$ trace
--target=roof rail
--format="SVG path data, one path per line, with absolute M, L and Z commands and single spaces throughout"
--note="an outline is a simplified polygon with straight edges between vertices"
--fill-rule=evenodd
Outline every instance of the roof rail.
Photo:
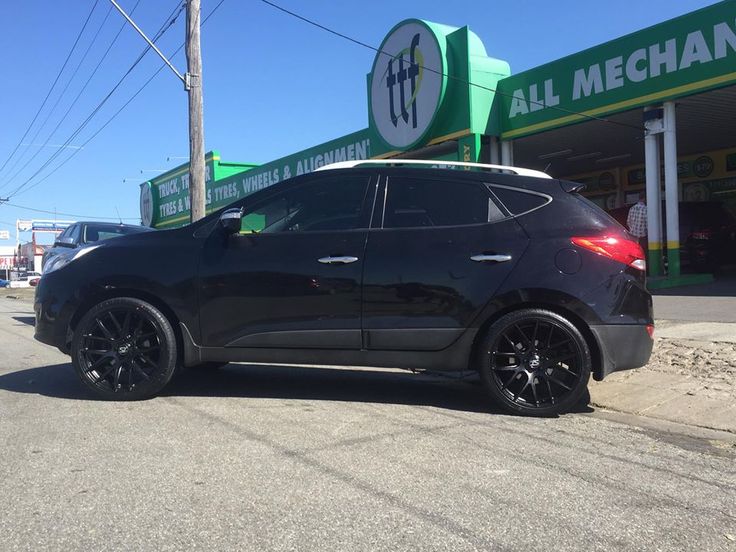
M 355 160 L 339 162 L 325 165 L 316 169 L 318 171 L 351 168 L 364 165 L 430 165 L 471 167 L 485 169 L 507 171 L 522 176 L 551 179 L 551 176 L 541 171 L 530 169 L 510 166 L 490 164 L 485 164 L 469 162 L 452 162 L 436 160 L 391 159 L 386 159 L 382 160 Z

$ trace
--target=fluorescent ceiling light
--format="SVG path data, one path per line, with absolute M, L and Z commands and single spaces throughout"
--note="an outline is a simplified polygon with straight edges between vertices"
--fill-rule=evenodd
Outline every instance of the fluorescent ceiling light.
M 587 159 L 591 159 L 599 156 L 603 153 L 598 151 L 599 152 L 593 152 L 582 154 L 577 155 L 569 157 L 565 160 L 571 161 L 574 161 Z
M 632 153 L 627 153 L 625 154 L 617 155 L 598 159 L 594 162 L 598 163 L 601 163 L 625 159 L 631 157 Z
M 570 154 L 574 151 L 571 149 L 566 149 L 564 150 L 560 150 L 560 151 L 543 154 L 538 156 L 538 159 L 542 160 L 547 159 L 558 157 L 562 157 Z

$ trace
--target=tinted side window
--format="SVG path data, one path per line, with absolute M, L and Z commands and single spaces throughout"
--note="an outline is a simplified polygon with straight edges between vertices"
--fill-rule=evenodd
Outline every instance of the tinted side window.
M 473 225 L 498 220 L 504 216 L 483 186 L 470 183 L 395 177 L 389 178 L 383 228 L 392 228 Z
M 543 205 L 549 202 L 548 198 L 518 190 L 514 190 L 506 188 L 502 188 L 497 186 L 491 186 L 492 191 L 500 200 L 511 214 L 517 215 L 527 212 Z
M 336 231 L 367 227 L 367 220 L 364 220 L 362 207 L 369 178 L 362 176 L 353 177 L 327 178 L 318 182 L 303 184 L 279 194 L 252 208 L 246 209 L 241 227 L 241 233 L 266 233 L 312 231 Z

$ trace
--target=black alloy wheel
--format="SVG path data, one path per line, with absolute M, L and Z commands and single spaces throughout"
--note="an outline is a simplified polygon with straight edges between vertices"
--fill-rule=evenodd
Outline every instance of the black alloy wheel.
M 541 416 L 556 415 L 568 411 L 579 402 L 587 387 L 591 371 L 591 357 L 589 347 L 578 329 L 565 318 L 555 313 L 540 309 L 524 309 L 503 316 L 491 326 L 485 340 L 480 368 L 481 376 L 487 389 L 495 401 L 506 410 L 524 415 Z
M 71 351 L 74 368 L 85 386 L 99 397 L 111 400 L 136 400 L 148 398 L 156 394 L 171 380 L 176 368 L 176 338 L 170 323 L 160 311 L 148 303 L 139 299 L 122 297 L 104 301 L 87 312 L 76 327 Z

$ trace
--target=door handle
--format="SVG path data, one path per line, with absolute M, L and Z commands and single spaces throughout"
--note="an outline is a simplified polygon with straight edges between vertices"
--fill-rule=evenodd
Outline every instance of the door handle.
M 326 264 L 349 264 L 358 261 L 358 257 L 350 256 L 328 256 L 317 259 L 319 263 Z
M 492 262 L 497 263 L 509 261 L 512 259 L 512 255 L 502 254 L 478 254 L 470 257 L 471 260 L 477 262 Z

